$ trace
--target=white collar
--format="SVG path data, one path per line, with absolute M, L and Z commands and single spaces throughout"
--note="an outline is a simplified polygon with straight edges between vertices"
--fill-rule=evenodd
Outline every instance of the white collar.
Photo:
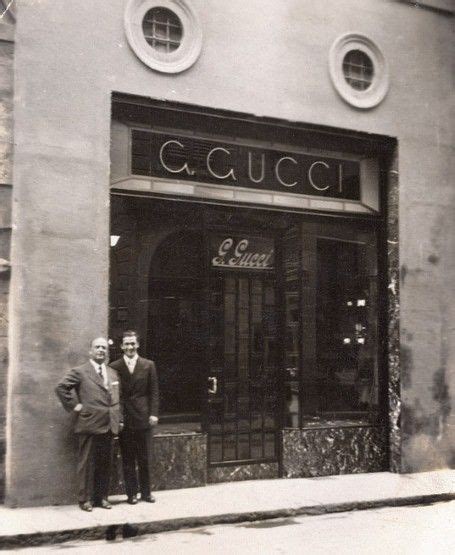
M 127 365 L 128 366 L 132 366 L 136 364 L 139 357 L 140 356 L 136 353 L 133 357 L 128 357 L 125 355 L 123 355 L 124 360 Z

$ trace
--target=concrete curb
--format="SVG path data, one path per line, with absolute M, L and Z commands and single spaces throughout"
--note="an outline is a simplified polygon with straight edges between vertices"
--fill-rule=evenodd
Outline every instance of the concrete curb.
M 421 495 L 398 498 L 388 498 L 376 500 L 306 506 L 295 508 L 212 515 L 160 520 L 145 522 L 128 522 L 64 530 L 40 532 L 35 532 L 28 534 L 6 535 L 0 536 L 0 550 L 60 544 L 71 541 L 94 540 L 113 540 L 120 535 L 124 538 L 197 527 L 220 524 L 231 524 L 305 515 L 314 516 L 335 513 L 391 507 L 396 507 L 436 503 L 455 500 L 455 493 L 442 493 L 438 494 Z

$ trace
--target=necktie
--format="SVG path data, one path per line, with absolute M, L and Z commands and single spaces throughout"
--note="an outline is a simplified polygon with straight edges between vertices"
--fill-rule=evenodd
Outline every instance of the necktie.
M 103 374 L 103 369 L 101 365 L 98 368 L 97 372 L 101 379 L 102 379 L 104 387 L 106 387 L 106 382 L 105 378 Z

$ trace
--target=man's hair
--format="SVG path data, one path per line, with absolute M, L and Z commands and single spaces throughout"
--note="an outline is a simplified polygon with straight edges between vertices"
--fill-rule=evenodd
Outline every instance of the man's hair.
M 137 338 L 136 339 L 139 343 L 140 337 L 137 331 L 133 330 L 125 330 L 122 335 L 122 342 L 125 337 L 129 337 L 133 336 Z

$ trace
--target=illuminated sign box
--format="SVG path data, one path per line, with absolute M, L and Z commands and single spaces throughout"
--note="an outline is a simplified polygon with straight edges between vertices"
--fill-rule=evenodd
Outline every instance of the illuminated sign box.
M 360 201 L 360 177 L 361 171 L 359 161 L 303 153 L 299 153 L 234 143 L 195 138 L 176 134 L 168 134 L 152 131 L 132 130 L 131 168 L 133 174 L 168 179 L 175 179 L 200 183 L 209 183 L 257 190 L 289 193 L 354 201 Z

